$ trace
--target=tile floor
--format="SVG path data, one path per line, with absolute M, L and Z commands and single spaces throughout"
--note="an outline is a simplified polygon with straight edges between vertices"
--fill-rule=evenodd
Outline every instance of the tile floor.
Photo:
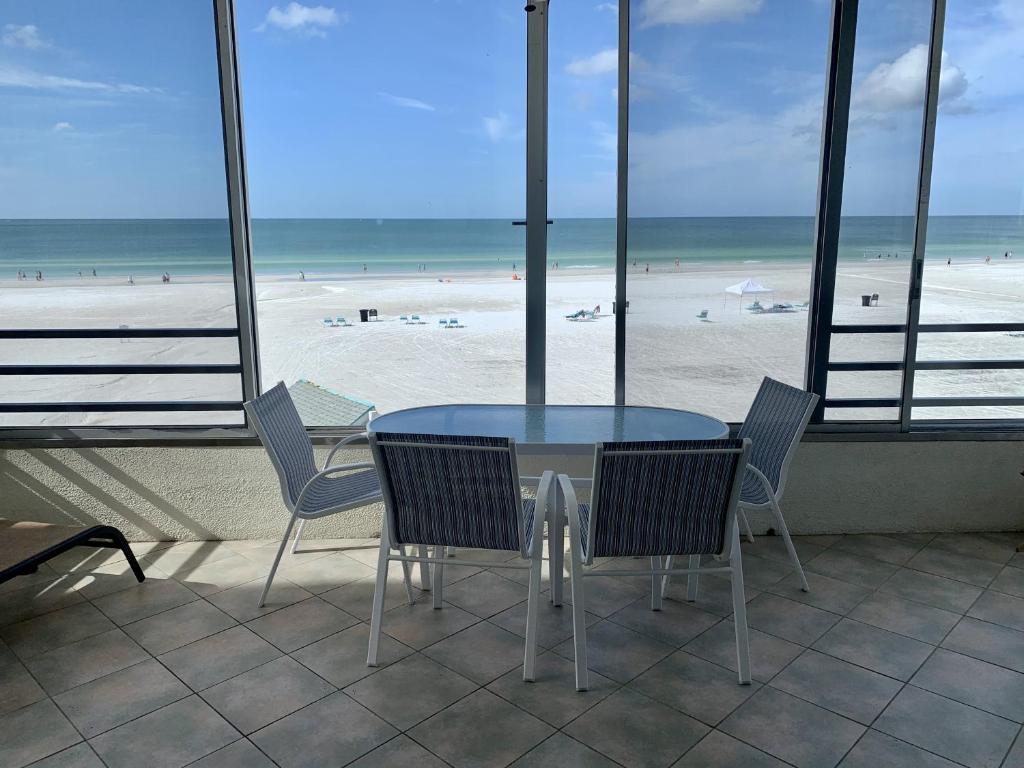
M 728 583 L 704 576 L 697 603 L 686 603 L 683 585 L 674 585 L 661 613 L 649 611 L 646 578 L 588 579 L 591 691 L 574 692 L 570 611 L 542 606 L 537 683 L 520 681 L 526 589 L 520 572 L 463 567 L 446 568 L 445 609 L 434 611 L 427 595 L 408 607 L 397 577 L 389 590 L 380 668 L 364 666 L 376 550 L 371 541 L 313 541 L 286 561 L 264 610 L 254 606 L 275 547 L 266 541 L 136 545 L 148 581 L 138 586 L 117 553 L 83 550 L 65 554 L 37 574 L 0 585 L 0 766 L 200 768 L 339 766 L 627 766 L 693 768 L 700 766 L 954 766 L 1024 768 L 1024 555 L 1014 552 L 1024 534 L 805 536 L 797 541 L 813 591 L 800 593 L 779 539 L 765 537 L 744 545 L 754 684 L 737 686 Z

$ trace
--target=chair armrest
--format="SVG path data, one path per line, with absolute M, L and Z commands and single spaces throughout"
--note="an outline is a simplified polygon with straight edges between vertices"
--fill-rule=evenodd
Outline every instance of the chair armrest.
M 558 480 L 564 499 L 565 514 L 568 519 L 571 546 L 579 546 L 581 538 L 579 515 L 579 505 L 572 479 L 568 475 L 560 474 Z M 584 552 L 579 554 L 585 559 Z
M 337 465 L 325 468 L 316 474 L 305 484 L 296 500 L 294 507 L 295 511 L 301 511 L 305 497 L 310 488 L 316 484 L 318 480 L 331 477 L 341 472 L 349 471 L 359 469 L 375 469 L 375 464 L 367 462 L 360 462 L 342 465 Z
M 532 544 L 533 544 L 533 552 L 529 553 L 531 557 L 543 555 L 543 528 L 548 512 L 547 506 L 550 499 L 550 490 L 556 479 L 554 472 L 550 470 L 546 470 L 539 479 L 537 495 L 537 507 L 534 513 Z
M 764 474 L 756 467 L 748 463 L 746 467 L 746 471 L 751 472 L 760 482 L 769 498 L 774 499 L 776 494 L 770 482 Z
M 324 462 L 324 469 L 328 468 L 335 454 L 339 449 L 348 445 L 358 440 L 364 440 L 368 441 L 368 432 L 361 432 L 349 436 L 336 443 L 332 448 Z

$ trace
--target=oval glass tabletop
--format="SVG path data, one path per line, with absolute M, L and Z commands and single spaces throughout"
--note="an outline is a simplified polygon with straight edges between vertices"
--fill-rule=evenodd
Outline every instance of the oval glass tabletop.
M 496 405 L 454 404 L 411 408 L 377 416 L 368 427 L 371 431 L 384 432 L 511 437 L 521 445 L 566 448 L 572 446 L 591 448 L 598 442 L 696 439 L 715 439 L 729 436 L 725 422 L 703 414 L 673 409 L 638 406 L 564 405 Z

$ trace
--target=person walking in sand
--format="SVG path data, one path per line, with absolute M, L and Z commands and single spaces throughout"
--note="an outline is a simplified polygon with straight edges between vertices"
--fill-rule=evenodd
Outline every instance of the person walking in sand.
M 951 266 L 951 257 L 949 258 L 947 258 L 947 266 Z
M 645 273 L 649 274 L 649 263 L 645 265 Z
M 135 275 L 131 274 L 130 273 L 128 283 L 133 286 L 135 285 L 134 276 Z
M 301 271 L 300 269 L 299 276 L 300 281 L 305 281 L 305 276 L 304 271 Z

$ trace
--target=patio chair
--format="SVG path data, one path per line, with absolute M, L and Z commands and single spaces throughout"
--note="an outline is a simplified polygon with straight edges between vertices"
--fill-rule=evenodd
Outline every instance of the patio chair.
M 382 501 L 380 482 L 372 463 L 362 462 L 331 466 L 331 461 L 338 450 L 359 439 L 366 439 L 366 432 L 352 435 L 338 442 L 329 453 L 321 470 L 317 471 L 312 444 L 288 391 L 283 382 L 243 405 L 278 475 L 284 502 L 291 515 L 258 603 L 263 606 L 295 524 L 299 520 L 293 552 L 298 543 L 305 520 L 320 518 Z M 408 566 L 404 564 L 404 575 L 409 601 L 414 601 Z
M 388 568 L 391 561 L 433 563 L 433 607 L 441 609 L 444 565 L 463 565 L 487 568 L 529 569 L 529 579 L 523 678 L 528 682 L 534 680 L 546 502 L 522 498 L 514 439 L 508 438 L 385 433 L 370 433 L 369 440 L 380 474 L 386 511 L 381 537 L 367 660 L 368 667 L 377 665 Z M 497 550 L 518 552 L 522 561 L 495 563 L 446 556 L 447 548 Z M 555 478 L 550 471 L 542 475 L 536 499 L 546 500 Z M 404 555 L 403 545 L 419 546 L 420 557 Z M 424 546 L 432 546 L 432 556 L 426 557 Z
M 584 578 L 592 576 L 650 575 L 652 611 L 661 609 L 663 577 L 676 573 L 725 572 L 731 575 L 739 684 L 749 684 L 751 677 L 737 508 L 751 441 L 744 439 L 601 443 L 596 446 L 590 504 L 578 503 L 571 477 L 558 475 L 570 529 L 570 568 L 577 691 L 588 690 Z M 643 569 L 585 569 L 597 557 L 650 557 L 650 566 Z M 674 557 L 689 556 L 688 568 L 674 568 Z M 700 555 L 713 555 L 718 561 L 701 567 Z
M 105 525 L 97 525 L 88 527 L 68 526 L 35 522 L 0 520 L 0 584 L 17 576 L 35 573 L 41 564 L 77 546 L 112 548 L 121 549 L 138 582 L 144 581 L 145 576 L 126 539 L 116 527 Z
M 704 321 L 708 321 L 709 319 L 708 314 L 709 316 L 709 309 L 704 309 L 695 317 L 698 319 Z
M 791 462 L 818 400 L 817 395 L 765 377 L 738 433 L 739 438 L 749 438 L 753 444 L 740 499 L 740 514 L 750 540 L 753 540 L 746 512 L 771 511 L 774 517 L 800 580 L 803 592 L 809 590 L 803 570 L 781 511 L 781 502 Z

